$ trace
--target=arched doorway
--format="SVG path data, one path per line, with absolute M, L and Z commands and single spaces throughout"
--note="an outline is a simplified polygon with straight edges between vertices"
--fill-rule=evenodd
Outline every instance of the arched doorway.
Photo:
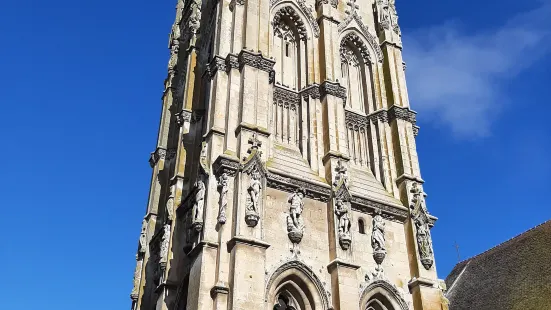
M 298 261 L 291 261 L 280 266 L 271 276 L 267 284 L 265 298 L 266 306 L 265 310 L 325 310 L 329 309 L 329 298 L 321 282 L 309 267 Z

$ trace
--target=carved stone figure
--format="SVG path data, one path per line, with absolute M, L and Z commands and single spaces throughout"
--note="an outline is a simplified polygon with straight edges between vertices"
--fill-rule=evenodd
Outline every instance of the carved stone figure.
M 348 174 L 347 173 L 347 169 L 343 164 L 341 160 L 338 160 L 337 165 L 336 169 L 335 167 L 336 174 L 333 186 L 336 187 L 340 186 L 341 184 L 348 188 L 349 184 Z
M 168 260 L 168 251 L 170 239 L 170 237 L 171 227 L 169 223 L 165 224 L 163 229 L 163 233 L 160 250 L 160 259 L 161 267 L 165 267 Z
M 195 196 L 192 212 L 192 226 L 198 231 L 202 230 L 203 224 L 204 200 L 206 189 L 203 181 L 200 177 L 195 185 L 196 189 Z
M 339 244 L 343 250 L 347 250 L 350 246 L 351 242 L 350 229 L 351 225 L 350 221 L 348 203 L 341 198 L 336 198 L 335 205 L 335 213 L 338 219 L 338 228 Z
M 147 242 L 147 221 L 144 219 L 142 222 L 141 232 L 140 234 L 139 243 L 139 247 L 138 251 L 141 255 L 142 254 L 146 252 Z
M 385 240 L 385 223 L 381 215 L 381 211 L 377 210 L 376 214 L 373 218 L 372 223 L 372 229 L 371 244 L 374 252 L 373 256 L 375 261 L 376 261 L 377 265 L 381 265 L 386 255 Z
M 393 30 L 396 34 L 401 35 L 400 26 L 399 28 L 398 21 L 398 16 L 395 4 L 395 0 L 389 0 L 389 6 L 390 20 L 392 27 Z
M 136 300 L 139 296 L 139 288 L 141 280 L 141 276 L 143 263 L 143 258 L 139 258 L 137 255 L 137 263 L 135 269 L 133 280 L 133 288 L 130 295 L 132 300 Z
M 226 215 L 226 210 L 228 202 L 227 199 L 227 193 L 229 189 L 229 178 L 227 173 L 223 173 L 220 177 L 218 185 L 220 192 L 220 204 L 219 209 L 218 222 L 221 224 L 225 224 L 227 220 Z
M 424 193 L 420 187 L 418 187 L 417 183 L 414 183 L 411 189 L 411 193 L 413 194 L 412 203 L 410 207 L 412 211 L 411 212 L 412 218 L 415 224 L 416 230 L 416 235 L 420 259 L 425 269 L 429 270 L 432 266 L 433 262 L 433 257 L 432 242 L 430 233 L 428 212 L 426 208 L 424 197 Z
M 304 190 L 298 190 L 289 197 L 288 201 L 290 204 L 290 213 L 287 218 L 287 226 L 288 236 L 290 240 L 294 243 L 299 243 L 302 239 L 304 231 L 304 226 L 302 218 L 302 214 L 304 207 L 303 199 L 304 197 Z
M 377 3 L 377 13 L 378 23 L 381 29 L 389 29 L 390 25 L 390 7 L 389 0 L 378 0 Z
M 248 197 L 247 195 L 246 212 L 246 222 L 248 226 L 253 227 L 257 225 L 259 217 L 258 212 L 258 208 L 260 193 L 262 188 L 261 177 L 259 171 L 255 167 L 250 176 L 250 181 L 249 185 L 247 189 Z
M 174 73 L 176 70 L 176 66 L 178 61 L 179 45 L 179 41 L 177 40 L 173 40 L 172 43 L 170 54 L 169 62 L 168 65 L 168 69 L 170 74 Z
M 167 214 L 167 218 L 169 221 L 173 221 L 174 219 L 174 192 L 173 194 L 174 189 L 175 188 L 171 187 L 171 193 L 168 199 L 167 198 L 166 208 Z

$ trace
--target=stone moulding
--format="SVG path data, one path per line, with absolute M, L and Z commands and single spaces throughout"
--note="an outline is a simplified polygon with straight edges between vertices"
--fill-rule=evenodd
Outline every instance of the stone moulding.
M 355 9 L 354 12 L 347 17 L 343 22 L 339 24 L 338 30 L 341 34 L 347 30 L 352 28 L 348 28 L 349 24 L 354 20 L 358 26 L 361 33 L 365 38 L 370 46 L 374 51 L 377 57 L 378 63 L 382 63 L 384 58 L 382 50 L 379 44 L 378 38 L 369 32 L 368 28 L 363 22 L 361 18 L 357 13 Z
M 346 103 L 347 96 L 346 93 L 346 88 L 342 86 L 337 82 L 333 82 L 326 80 L 320 86 L 320 97 L 323 98 L 328 95 L 332 95 L 339 98 L 343 99 L 343 103 Z
M 361 304 L 368 301 L 365 300 L 367 295 L 372 291 L 378 288 L 380 288 L 389 293 L 392 298 L 399 306 L 399 310 L 409 310 L 408 304 L 403 297 L 402 293 L 392 284 L 386 280 L 382 279 L 377 279 L 371 282 L 370 282 L 361 290 L 360 297 L 360 309 L 365 305 Z
M 328 201 L 331 195 L 331 189 L 329 185 L 311 180 L 304 179 L 295 177 L 274 169 L 268 168 L 268 172 L 266 176 L 267 180 L 267 185 L 268 187 L 291 193 L 303 188 L 305 193 L 305 197 L 324 202 Z
M 352 196 L 351 201 L 353 210 L 356 211 L 369 214 L 374 215 L 377 209 L 381 210 L 382 214 L 380 215 L 385 219 L 402 223 L 409 217 L 409 211 L 405 207 L 401 206 L 395 206 L 383 203 L 363 197 L 356 196 Z
M 300 104 L 301 100 L 300 94 L 298 92 L 276 85 L 274 88 L 273 100 L 275 104 L 281 105 L 285 107 L 288 107 L 296 109 Z
M 239 68 L 242 69 L 245 65 L 250 66 L 269 73 L 273 70 L 273 66 L 275 65 L 275 60 L 264 57 L 261 52 L 255 53 L 253 50 L 249 51 L 244 49 L 239 53 L 238 58 Z
M 290 2 L 297 5 L 301 13 L 305 16 L 308 21 L 310 25 L 314 35 L 316 38 L 319 37 L 320 33 L 320 29 L 312 13 L 313 13 L 313 8 L 310 7 L 306 5 L 305 0 L 298 0 L 295 2 Z M 285 0 L 270 0 L 270 8 L 274 7 Z M 288 6 L 294 9 L 294 7 L 287 5 Z M 330 0 L 333 1 L 337 1 L 335 0 Z
M 278 279 L 280 275 L 286 271 L 294 269 L 298 271 L 303 275 L 307 277 L 314 285 L 318 293 L 323 305 L 323 309 L 326 310 L 332 309 L 330 305 L 329 292 L 325 290 L 323 283 L 319 279 L 311 268 L 302 262 L 298 260 L 291 260 L 286 262 L 279 266 L 276 270 L 272 272 L 270 276 L 266 278 L 265 297 L 265 301 L 268 302 L 270 290 Z
M 238 158 L 234 157 L 224 154 L 222 154 L 214 161 L 213 166 L 213 171 L 218 177 L 224 173 L 228 174 L 228 176 L 234 176 L 240 168 L 240 164 Z
M 238 55 L 229 53 L 225 58 L 218 55 L 214 56 L 208 64 L 203 74 L 207 74 L 212 80 L 217 72 L 228 72 L 232 69 L 237 69 L 241 70 L 245 65 L 251 66 L 271 74 L 273 71 L 273 67 L 275 64 L 275 60 L 269 58 L 265 58 L 260 52 L 256 53 L 253 51 L 243 49 Z
M 388 115 L 389 121 L 394 121 L 392 120 L 399 119 L 404 120 L 413 124 L 414 125 L 416 125 L 416 116 L 417 112 L 414 111 L 409 109 L 410 108 L 405 108 L 396 106 L 392 106 L 388 111 Z

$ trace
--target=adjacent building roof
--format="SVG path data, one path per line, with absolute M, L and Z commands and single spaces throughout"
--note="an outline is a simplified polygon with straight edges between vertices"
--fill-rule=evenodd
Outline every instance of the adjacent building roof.
M 479 255 L 458 263 L 446 279 L 448 290 L 446 295 L 450 302 L 450 310 L 551 310 L 551 219 Z M 496 227 L 488 229 L 500 229 Z

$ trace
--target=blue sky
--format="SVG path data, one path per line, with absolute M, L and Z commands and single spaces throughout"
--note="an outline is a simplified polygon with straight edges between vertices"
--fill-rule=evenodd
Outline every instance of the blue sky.
M 106 1 L 3 1 L 0 10 L 0 141 L 4 149 L 0 154 L 0 184 L 3 216 L 0 228 L 4 242 L 0 252 L 0 260 L 3 270 L 0 288 L 4 309 L 119 309 L 128 307 L 137 241 L 146 203 L 151 172 L 147 159 L 155 144 L 161 103 L 160 98 L 168 60 L 167 38 L 174 16 L 175 1 Z M 452 1 L 398 1 L 397 5 L 404 38 L 404 50 L 412 107 L 419 112 L 418 119 L 421 130 L 417 141 L 429 210 L 440 218 L 433 232 L 439 276 L 444 278 L 458 260 L 453 243 L 459 243 L 462 259 L 477 254 L 551 218 L 548 196 L 551 186 L 551 129 L 550 116 L 551 78 L 551 5 L 550 1 L 474 0 Z

